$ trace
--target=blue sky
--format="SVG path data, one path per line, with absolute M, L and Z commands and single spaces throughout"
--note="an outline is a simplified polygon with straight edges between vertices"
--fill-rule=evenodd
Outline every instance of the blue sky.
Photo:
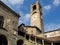
M 40 3 L 42 7 L 43 18 L 44 26 L 44 30 L 47 31 L 58 29 L 60 28 L 60 0 L 39 0 Z M 19 18 L 19 24 L 24 23 L 26 25 L 30 25 L 30 5 L 36 2 L 36 0 L 2 0 L 3 2 L 15 11 L 21 15 L 21 18 Z

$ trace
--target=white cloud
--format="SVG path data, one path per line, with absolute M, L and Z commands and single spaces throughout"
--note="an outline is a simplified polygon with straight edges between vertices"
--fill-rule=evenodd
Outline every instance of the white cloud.
M 28 13 L 24 15 L 24 13 L 22 12 L 20 12 L 21 18 L 19 20 L 19 24 L 23 23 L 27 25 L 28 25 L 28 24 L 30 20 L 30 14 Z
M 46 10 L 50 10 L 51 9 L 51 5 L 46 5 L 48 6 L 44 6 L 45 11 Z
M 18 25 L 19 25 L 24 22 L 21 20 L 20 19 Z
M 19 26 L 22 22 L 23 24 L 24 17 L 24 13 L 20 11 L 20 15 L 21 17 L 19 19 Z
M 18 4 L 23 4 L 24 0 L 0 0 L 6 3 L 8 2 L 9 3 L 13 5 Z
M 24 22 L 27 26 L 29 24 L 30 20 L 30 14 L 28 12 L 24 17 Z
M 53 3 L 56 7 L 57 6 L 60 5 L 60 0 L 54 0 Z
M 25 19 L 25 20 L 29 21 L 30 15 L 31 14 L 26 14 Z
M 59 29 L 60 28 L 60 24 L 50 23 L 48 25 L 47 23 L 44 27 L 45 31 L 49 31 Z

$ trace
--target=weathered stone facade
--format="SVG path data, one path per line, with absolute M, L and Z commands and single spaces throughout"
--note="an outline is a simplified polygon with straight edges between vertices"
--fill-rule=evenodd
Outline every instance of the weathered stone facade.
M 37 0 L 36 3 L 31 5 L 31 13 L 30 17 L 31 21 L 30 19 L 31 24 L 30 22 L 31 26 L 35 26 L 40 29 L 41 32 L 44 33 L 43 23 L 42 10 L 42 9 L 40 4 Z
M 18 24 L 19 14 L 18 14 L 12 10 L 2 2 L 0 0 L 0 39 L 1 37 L 0 41 L 2 38 L 5 39 L 6 38 L 6 40 L 7 44 L 3 44 L 3 42 L 4 42 L 6 41 L 2 40 L 2 43 L 0 42 L 1 43 L 0 45 L 16 45 L 17 44 L 16 41 L 17 43 L 18 30 Z M 1 26 L 1 24 L 2 24 L 2 25 Z M 5 37 L 5 38 L 4 38 L 4 37 Z
M 31 26 L 26 26 L 23 24 L 21 24 L 18 28 L 18 21 L 20 16 L 18 16 L 20 15 L 15 12 L 2 2 L 0 0 L 0 45 L 59 45 L 59 43 L 60 45 L 60 40 L 58 40 L 59 42 L 57 43 L 56 44 L 57 40 L 56 42 L 48 39 L 44 36 L 48 34 L 44 34 L 43 21 L 42 15 L 41 6 L 37 0 L 36 3 L 36 4 L 31 5 Z M 60 38 L 59 36 L 58 39 L 60 39 Z
M 49 39 L 46 37 L 45 36 L 43 25 L 43 21 L 42 12 L 41 6 L 37 0 L 36 3 L 31 5 L 31 11 L 30 15 L 31 13 L 30 18 L 30 20 L 31 24 L 30 22 L 31 26 L 27 26 L 23 24 L 20 25 L 18 30 L 19 30 L 18 34 L 23 37 L 25 38 L 24 41 L 25 42 L 22 44 L 26 45 L 58 45 L 56 44 L 60 45 L 59 39 L 58 41 L 49 40 L 50 38 Z M 60 39 L 59 36 L 58 38 Z M 51 35 L 52 35 L 52 34 L 51 33 Z M 59 43 L 56 43 L 57 42 Z
M 43 44 L 47 45 L 45 44 L 51 45 L 51 41 L 46 39 L 43 34 L 39 34 L 38 36 L 38 34 L 30 33 L 31 32 L 28 33 L 25 29 L 24 27 L 26 27 L 26 29 L 31 29 L 29 28 L 33 29 L 33 28 L 28 26 L 28 27 L 21 25 L 20 27 L 19 25 L 19 30 L 18 34 L 23 37 L 25 38 L 23 38 L 24 40 L 23 39 L 24 43 L 22 44 L 27 45 L 45 45 Z M 35 27 L 34 27 L 35 29 L 37 28 Z M 34 29 L 34 31 L 35 31 L 35 30 Z
M 46 38 L 48 38 L 60 36 L 60 29 L 56 29 L 58 30 L 48 31 L 50 32 L 45 32 L 45 34 L 44 34 Z

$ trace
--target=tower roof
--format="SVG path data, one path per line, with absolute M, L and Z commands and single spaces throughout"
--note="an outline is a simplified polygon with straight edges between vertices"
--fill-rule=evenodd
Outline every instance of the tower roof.
M 35 0 L 37 1 L 39 0 Z
M 39 2 L 39 0 L 36 0 L 36 2 Z

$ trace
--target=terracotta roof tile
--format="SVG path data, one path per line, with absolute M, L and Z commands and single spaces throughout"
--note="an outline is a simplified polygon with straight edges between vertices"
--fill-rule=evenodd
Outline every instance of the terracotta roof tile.
M 55 42 L 60 41 L 60 36 L 56 36 L 58 37 L 53 37 L 47 39 Z

